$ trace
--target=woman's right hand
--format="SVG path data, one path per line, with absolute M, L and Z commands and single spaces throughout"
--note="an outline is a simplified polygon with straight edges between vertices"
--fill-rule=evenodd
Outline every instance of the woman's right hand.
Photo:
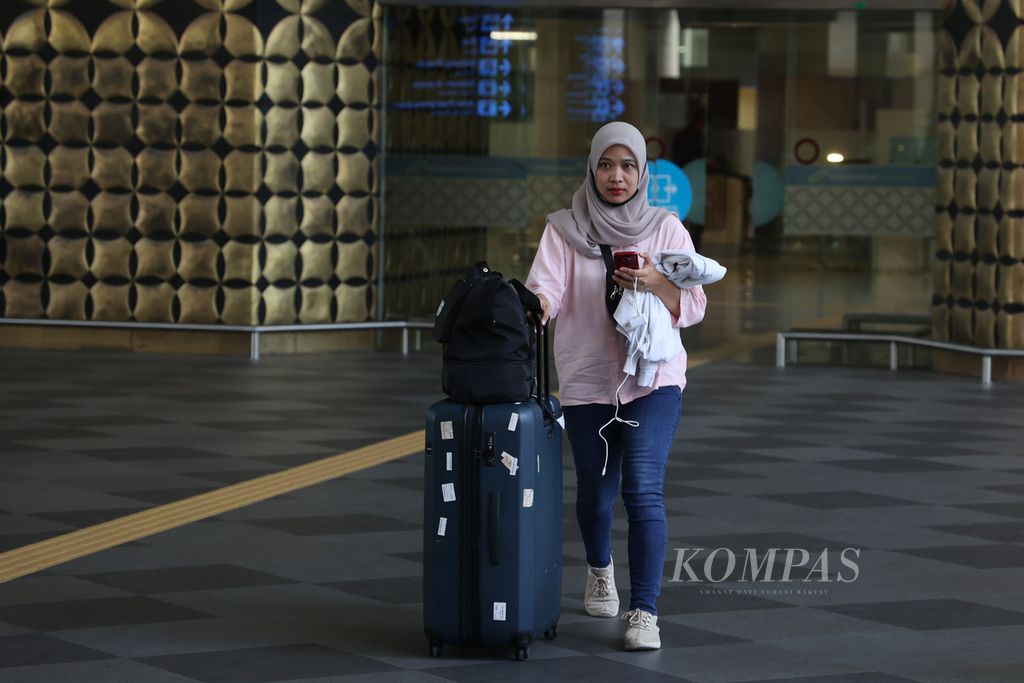
M 536 294 L 541 304 L 542 310 L 541 323 L 542 325 L 546 324 L 549 320 L 550 316 L 550 303 L 543 294 Z

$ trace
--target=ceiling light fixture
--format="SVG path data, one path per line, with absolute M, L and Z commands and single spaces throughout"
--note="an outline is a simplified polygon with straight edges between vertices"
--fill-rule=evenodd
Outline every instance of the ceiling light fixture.
M 512 41 L 531 42 L 536 41 L 538 34 L 534 31 L 490 31 L 490 38 L 495 41 Z

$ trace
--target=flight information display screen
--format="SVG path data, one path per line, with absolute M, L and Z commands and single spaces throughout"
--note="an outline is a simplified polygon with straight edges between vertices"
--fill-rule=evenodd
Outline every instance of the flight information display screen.
M 624 39 L 621 27 L 607 27 L 595 32 L 577 34 L 574 40 L 577 50 L 577 69 L 568 74 L 567 109 L 566 114 L 570 120 L 603 123 L 621 118 L 625 110 L 623 101 L 625 68 L 624 53 Z
M 488 13 L 459 16 L 459 56 L 453 59 L 419 59 L 413 65 L 417 76 L 403 99 L 392 104 L 395 110 L 425 111 L 439 117 L 478 117 L 500 119 L 523 119 L 529 115 L 526 81 L 532 81 L 519 66 L 523 56 L 517 46 L 524 33 L 515 29 L 515 21 L 511 14 Z
M 626 63 L 624 31 L 621 25 L 591 27 L 560 35 L 541 35 L 508 12 L 465 13 L 458 17 L 448 58 L 419 59 L 402 67 L 404 81 L 400 87 L 400 95 L 390 103 L 393 110 L 423 112 L 436 117 L 474 117 L 497 120 L 522 121 L 532 118 L 534 73 L 531 67 L 531 52 L 541 40 L 570 41 L 569 70 L 565 75 L 564 114 L 571 121 L 601 123 L 621 118 L 625 112 L 624 100 Z

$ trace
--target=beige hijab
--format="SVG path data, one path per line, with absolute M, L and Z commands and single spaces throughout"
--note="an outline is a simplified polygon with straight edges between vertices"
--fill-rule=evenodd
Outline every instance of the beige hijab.
M 601 258 L 600 245 L 619 246 L 636 242 L 650 235 L 669 213 L 664 209 L 650 206 L 647 197 L 650 178 L 644 137 L 636 127 L 624 122 L 611 122 L 599 129 L 592 140 L 586 179 L 573 196 L 571 209 L 564 209 L 548 215 L 548 220 L 576 251 L 589 258 Z M 615 145 L 622 145 L 628 148 L 642 168 L 635 195 L 622 204 L 613 204 L 600 197 L 595 180 L 598 163 L 605 151 Z

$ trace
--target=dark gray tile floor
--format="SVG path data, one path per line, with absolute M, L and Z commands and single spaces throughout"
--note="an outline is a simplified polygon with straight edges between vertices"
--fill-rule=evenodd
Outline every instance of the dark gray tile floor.
M 536 680 L 861 683 L 1024 681 L 1024 387 L 920 372 L 797 366 L 778 372 L 766 352 L 745 363 L 719 363 L 691 369 L 681 426 L 666 477 L 671 546 L 659 608 L 664 648 L 656 653 L 622 653 L 620 621 L 588 618 L 582 611 L 583 550 L 573 527 L 571 475 L 566 482 L 563 615 L 556 641 L 534 643 L 528 662 L 513 662 L 507 652 L 449 647 L 442 659 L 430 659 L 422 631 L 421 457 L 408 457 L 106 551 L 0 585 L 0 682 L 19 681 L 489 681 Z M 424 408 L 438 397 L 438 355 L 351 354 L 266 359 L 256 366 L 239 360 L 111 354 L 3 351 L 0 365 L 0 551 L 420 429 Z M 620 510 L 613 537 L 617 557 L 625 559 L 626 527 Z M 628 566 L 620 560 L 619 586 L 628 598 Z

